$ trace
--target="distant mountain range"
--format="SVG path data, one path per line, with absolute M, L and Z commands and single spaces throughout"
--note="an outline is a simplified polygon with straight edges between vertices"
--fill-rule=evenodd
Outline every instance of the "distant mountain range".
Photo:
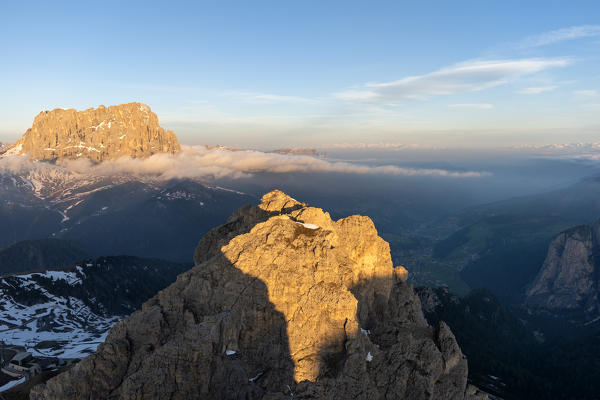
M 527 150 L 532 150 L 538 152 L 552 154 L 571 154 L 575 155 L 580 154 L 595 154 L 600 156 L 600 142 L 590 142 L 586 143 L 582 142 L 576 143 L 560 143 L 540 145 L 522 145 L 513 147 L 514 149 Z

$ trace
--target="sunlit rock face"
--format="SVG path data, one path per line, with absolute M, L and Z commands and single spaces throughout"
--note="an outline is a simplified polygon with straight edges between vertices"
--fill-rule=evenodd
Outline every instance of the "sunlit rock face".
M 91 108 L 83 111 L 77 111 L 73 109 L 56 109 L 52 111 L 43 111 L 35 118 L 32 127 L 26 131 L 22 138 L 6 151 L 5 155 L 19 155 L 26 154 L 36 160 L 54 160 L 87 158 L 95 162 L 127 156 L 144 158 L 157 153 L 175 153 L 181 150 L 175 134 L 159 126 L 158 119 L 148 106 L 140 103 L 129 103 L 108 107 L 100 106 L 96 109 Z
M 423 316 L 418 298 L 406 283 L 406 269 L 392 266 L 388 244 L 379 237 L 371 219 L 356 215 L 333 222 L 328 213 L 295 200 L 280 191 L 265 194 L 259 206 L 241 208 L 222 226 L 215 228 L 201 239 L 194 255 L 195 267 L 177 278 L 175 283 L 144 304 L 143 308 L 115 326 L 97 354 L 85 359 L 74 368 L 32 391 L 31 399 L 265 399 L 471 399 L 487 397 L 467 383 L 467 364 L 449 328 L 443 323 L 435 328 L 428 326 Z

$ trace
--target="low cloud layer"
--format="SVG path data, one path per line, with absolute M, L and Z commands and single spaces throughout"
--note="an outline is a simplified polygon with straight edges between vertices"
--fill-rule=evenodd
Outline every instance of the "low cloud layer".
M 178 155 L 157 154 L 145 159 L 137 159 L 123 158 L 96 164 L 86 159 L 59 162 L 55 168 L 63 168 L 75 174 L 118 175 L 124 174 L 162 179 L 183 178 L 199 179 L 244 178 L 260 173 L 319 173 L 378 174 L 404 176 L 420 176 L 462 178 L 475 178 L 490 175 L 486 172 L 466 171 L 459 172 L 442 169 L 405 168 L 392 165 L 372 166 L 343 162 L 334 162 L 311 156 L 276 154 L 250 150 L 238 151 L 217 148 L 209 149 L 202 146 L 184 146 Z M 0 160 L 0 169 L 16 172 L 25 168 L 40 168 L 42 163 L 31 162 L 25 157 L 7 157 Z

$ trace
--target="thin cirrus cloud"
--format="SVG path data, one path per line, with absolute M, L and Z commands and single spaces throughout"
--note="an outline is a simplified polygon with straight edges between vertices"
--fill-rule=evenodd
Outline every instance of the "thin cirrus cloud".
M 563 67 L 570 64 L 571 60 L 567 58 L 531 58 L 529 59 L 503 60 L 491 60 L 487 61 L 477 60 L 464 62 L 440 69 L 429 74 L 407 77 L 393 82 L 364 84 L 361 88 L 334 94 L 338 98 L 346 100 L 358 100 L 376 102 L 383 102 L 405 100 L 426 99 L 434 96 L 479 91 L 501 85 L 523 76 L 552 68 Z
M 600 25 L 582 25 L 578 26 L 574 26 L 555 30 L 532 36 L 526 38 L 518 44 L 518 47 L 525 48 L 544 46 L 564 41 L 590 37 L 596 37 L 600 36 Z
M 477 109 L 485 110 L 486 109 L 492 109 L 493 105 L 492 104 L 484 103 L 460 103 L 456 104 L 452 104 L 447 107 L 454 108 Z
M 203 146 L 182 146 L 182 151 L 175 155 L 160 153 L 144 159 L 123 157 L 115 160 L 109 160 L 99 164 L 94 164 L 88 159 L 62 161 L 56 164 L 33 162 L 27 157 L 20 156 L 0 157 L 0 171 L 23 172 L 34 170 L 59 168 L 74 174 L 92 174 L 96 176 L 132 176 L 149 177 L 157 179 L 210 179 L 229 178 L 236 179 L 247 178 L 260 173 L 336 173 L 369 175 L 420 176 L 456 178 L 476 178 L 490 176 L 489 172 L 471 171 L 455 171 L 443 169 L 434 169 L 401 167 L 394 165 L 373 166 L 346 162 L 336 162 L 312 156 L 281 154 L 249 150 L 234 151 L 220 148 L 207 148 Z
M 558 88 L 558 86 L 554 85 L 550 85 L 552 86 L 529 87 L 516 91 L 517 94 L 532 95 L 539 94 L 552 91 Z
M 283 95 L 268 93 L 253 92 L 232 91 L 224 93 L 226 97 L 242 101 L 246 103 L 255 104 L 266 104 L 289 103 L 310 103 L 314 102 L 314 99 L 298 96 Z
M 577 96 L 584 97 L 595 97 L 599 95 L 600 95 L 600 92 L 596 90 L 575 90 L 577 91 L 573 91 L 573 94 Z

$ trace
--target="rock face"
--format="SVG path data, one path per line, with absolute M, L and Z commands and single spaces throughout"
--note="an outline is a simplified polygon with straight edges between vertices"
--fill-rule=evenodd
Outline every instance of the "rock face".
M 38 160 L 77 159 L 85 157 L 97 162 L 124 156 L 137 157 L 146 157 L 158 153 L 175 153 L 181 150 L 174 132 L 164 130 L 159 126 L 157 117 L 148 106 L 140 103 L 129 103 L 110 107 L 100 106 L 96 109 L 91 108 L 84 111 L 77 111 L 73 109 L 59 109 L 41 112 L 34 120 L 33 126 L 9 149 L 5 153 L 6 155 L 27 154 L 31 157 Z
M 600 312 L 599 294 L 600 250 L 600 221 L 593 226 L 580 226 L 561 233 L 550 244 L 547 255 L 543 265 L 536 278 L 526 292 L 526 304 L 553 311 L 582 312 L 587 319 L 597 317 Z
M 333 222 L 328 213 L 298 202 L 278 190 L 265 195 L 257 207 L 245 206 L 232 215 L 225 225 L 215 228 L 201 239 L 195 253 L 195 267 L 177 278 L 175 283 L 144 304 L 143 308 L 115 326 L 96 354 L 85 359 L 72 369 L 31 391 L 31 399 L 276 399 L 463 399 L 486 398 L 485 394 L 467 384 L 467 363 L 450 329 L 442 322 L 434 329 L 425 322 L 418 298 L 405 282 L 406 270 L 392 265 L 388 244 L 379 237 L 371 219 L 356 215 Z

